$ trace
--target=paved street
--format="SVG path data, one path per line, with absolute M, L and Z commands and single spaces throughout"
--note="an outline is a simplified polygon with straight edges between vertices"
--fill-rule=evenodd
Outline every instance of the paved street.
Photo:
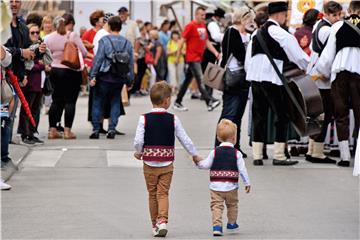
M 21 163 L 19 172 L 15 173 L 9 182 L 13 187 L 11 191 L 2 191 L 2 227 L 1 231 L 3 239 L 152 239 L 147 203 L 147 194 L 142 173 L 142 162 L 133 159 L 133 140 L 139 115 L 151 109 L 149 98 L 132 98 L 130 107 L 126 108 L 127 115 L 120 118 L 118 130 L 125 132 L 127 136 L 116 136 L 116 140 L 107 140 L 104 135 L 98 140 L 90 140 L 91 126 L 87 121 L 87 98 L 79 98 L 73 131 L 77 134 L 78 140 L 46 140 L 44 145 L 33 148 Z M 309 164 L 299 158 L 300 164 L 290 167 L 275 167 L 271 165 L 271 160 L 265 161 L 265 166 L 254 167 L 250 156 L 246 161 L 253 191 L 247 196 L 241 188 L 238 220 L 240 227 L 240 232 L 234 235 L 225 234 L 224 239 L 359 239 L 359 178 L 352 177 L 352 169 L 326 165 Z M 208 172 L 196 169 L 179 143 L 177 142 L 175 169 L 170 196 L 169 239 L 212 239 L 208 183 Z M 204 157 L 213 147 L 215 128 L 221 109 L 208 113 L 204 103 L 197 100 L 190 100 L 188 95 L 184 103 L 191 111 L 178 114 L 186 130 Z M 247 135 L 248 115 L 247 110 L 242 122 L 242 148 L 251 156 Z M 48 117 L 42 114 L 39 133 L 45 138 L 48 126 Z M 12 156 L 18 156 L 20 152 L 12 152 Z

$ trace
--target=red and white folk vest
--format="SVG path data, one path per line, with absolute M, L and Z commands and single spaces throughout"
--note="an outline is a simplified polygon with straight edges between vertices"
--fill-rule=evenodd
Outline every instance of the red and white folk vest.
M 170 161 L 174 161 L 175 145 L 175 116 L 167 112 L 151 112 L 144 115 L 145 122 L 144 126 L 145 130 L 144 138 L 143 161 L 152 161 L 161 162 Z

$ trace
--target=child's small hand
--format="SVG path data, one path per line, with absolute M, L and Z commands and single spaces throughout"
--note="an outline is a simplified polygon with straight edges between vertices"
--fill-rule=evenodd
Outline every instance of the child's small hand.
M 250 193 L 251 186 L 250 185 L 245 187 L 245 191 L 247 194 Z
M 134 153 L 134 157 L 138 160 L 142 160 L 142 153 L 136 153 L 138 152 Z
M 200 156 L 198 155 L 194 155 L 196 156 L 193 156 L 193 160 L 196 165 L 199 161 L 203 160 L 204 159 Z

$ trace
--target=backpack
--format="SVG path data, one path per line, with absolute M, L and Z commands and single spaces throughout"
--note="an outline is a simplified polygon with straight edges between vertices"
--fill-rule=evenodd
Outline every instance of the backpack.
M 113 75 L 119 77 L 127 77 L 130 72 L 129 64 L 130 60 L 130 56 L 129 55 L 126 51 L 126 49 L 128 41 L 126 41 L 122 50 L 121 51 L 117 51 L 114 46 L 113 43 L 109 37 L 107 37 L 109 40 L 113 49 L 113 52 L 111 58 L 111 65 L 110 70 Z

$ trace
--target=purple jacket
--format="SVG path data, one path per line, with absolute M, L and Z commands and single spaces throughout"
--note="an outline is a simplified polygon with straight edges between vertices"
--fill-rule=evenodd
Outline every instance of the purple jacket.
M 45 70 L 45 65 L 41 64 L 40 64 L 38 60 L 35 60 L 34 65 L 34 66 L 31 70 L 27 75 L 28 82 L 26 86 L 24 88 L 25 91 L 36 92 L 42 92 L 41 83 L 41 72 Z

